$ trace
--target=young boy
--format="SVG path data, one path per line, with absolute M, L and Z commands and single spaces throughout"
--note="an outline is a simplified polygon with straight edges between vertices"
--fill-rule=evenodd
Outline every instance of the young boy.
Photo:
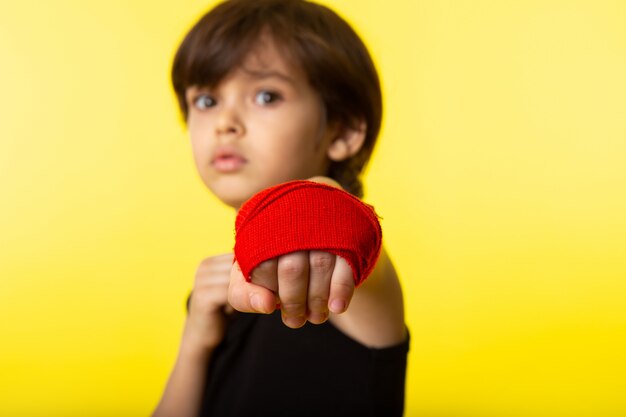
M 321 250 L 300 250 L 267 260 L 255 268 L 247 281 L 231 253 L 205 258 L 197 271 L 177 360 L 154 416 L 389 416 L 402 415 L 408 335 L 404 323 L 402 293 L 395 271 L 384 249 L 370 277 L 355 289 L 352 269 L 344 258 Z M 326 7 L 299 0 L 229 0 L 215 7 L 192 28 L 178 50 L 172 69 L 173 84 L 189 130 L 196 167 L 205 185 L 224 203 L 238 210 L 250 197 L 272 186 L 294 180 L 310 179 L 339 186 L 358 197 L 363 197 L 359 175 L 370 156 L 379 130 L 383 110 L 378 76 L 365 46 L 346 22 Z

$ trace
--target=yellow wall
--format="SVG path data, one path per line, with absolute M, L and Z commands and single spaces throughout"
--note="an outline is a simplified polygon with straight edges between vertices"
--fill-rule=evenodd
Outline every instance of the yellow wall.
M 386 242 L 402 276 L 412 337 L 407 390 L 407 416 L 614 416 L 626 414 L 626 127 L 626 3 L 621 1 L 493 0 L 424 1 L 328 0 L 328 4 L 350 18 L 371 47 L 383 76 L 387 110 L 381 143 L 367 177 L 367 198 L 383 216 Z M 206 192 L 196 174 L 168 80 L 170 59 L 185 30 L 209 5 L 204 1 L 55 0 L 34 2 L 0 1 L 0 416 L 126 416 L 148 414 L 159 397 L 174 358 L 184 313 L 183 303 L 200 259 L 231 248 L 233 215 Z

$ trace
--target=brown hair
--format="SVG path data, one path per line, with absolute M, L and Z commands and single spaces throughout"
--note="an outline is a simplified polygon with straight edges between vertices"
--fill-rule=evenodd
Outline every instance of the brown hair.
M 240 65 L 257 44 L 262 34 L 267 31 L 280 50 L 287 54 L 286 58 L 300 67 L 305 73 L 311 86 L 317 91 L 324 105 L 327 121 L 357 128 L 360 121 L 365 121 L 367 130 L 364 144 L 357 154 L 345 161 L 331 161 L 327 175 L 340 183 L 346 190 L 359 197 L 363 194 L 362 184 L 359 177 L 371 155 L 380 129 L 382 114 L 382 98 L 379 79 L 374 65 L 365 45 L 347 22 L 325 6 L 301 0 L 229 0 L 218 5 L 201 18 L 185 37 L 175 56 L 172 68 L 172 81 L 182 113 L 187 119 L 188 109 L 185 97 L 186 89 L 192 86 L 216 86 L 223 78 Z

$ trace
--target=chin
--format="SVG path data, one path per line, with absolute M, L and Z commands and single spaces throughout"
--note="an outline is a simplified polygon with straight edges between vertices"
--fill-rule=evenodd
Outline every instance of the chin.
M 222 203 L 238 211 L 240 207 L 244 204 L 246 200 L 229 200 L 221 199 Z
M 218 193 L 213 190 L 213 195 L 224 204 L 237 210 L 238 210 L 241 205 L 248 199 L 240 195 L 235 195 L 232 193 Z
M 206 186 L 212 194 L 224 204 L 233 208 L 237 209 L 255 193 L 248 191 L 248 187 L 243 187 L 240 181 L 233 181 L 232 179 L 228 179 L 228 181 L 205 181 Z
M 224 192 L 219 192 L 215 190 L 211 190 L 216 197 L 224 204 L 238 210 L 248 199 L 254 195 L 254 193 L 244 193 Z
M 291 179 L 285 179 L 279 178 L 265 181 L 259 181 L 252 183 L 248 181 L 245 183 L 238 179 L 231 181 L 215 182 L 210 185 L 207 185 L 211 192 L 224 204 L 237 210 L 250 198 L 257 193 L 269 187 L 276 185 L 280 183 L 289 181 Z

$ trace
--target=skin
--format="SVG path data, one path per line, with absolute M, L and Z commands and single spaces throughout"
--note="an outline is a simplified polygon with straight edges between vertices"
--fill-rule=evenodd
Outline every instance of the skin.
M 196 167 L 203 182 L 220 200 L 236 209 L 257 192 L 279 183 L 297 179 L 309 179 L 339 187 L 333 180 L 323 177 L 331 160 L 343 160 L 357 153 L 364 140 L 366 127 L 363 123 L 350 127 L 326 124 L 322 103 L 302 72 L 285 61 L 270 39 L 264 39 L 243 64 L 212 89 L 196 86 L 188 89 L 186 97 L 189 105 L 188 126 Z M 300 251 L 263 262 L 252 273 L 252 283 L 245 280 L 232 254 L 213 256 L 202 261 L 196 273 L 189 312 L 184 328 L 178 358 L 154 416 L 197 416 L 205 382 L 206 367 L 215 348 L 223 338 L 226 317 L 233 310 L 270 314 L 280 302 L 282 320 L 286 326 L 296 329 L 308 322 L 319 324 L 328 320 L 346 335 L 367 346 L 380 348 L 400 343 L 406 338 L 402 294 L 395 270 L 384 250 L 371 276 L 355 291 L 351 268 L 343 258 L 322 251 Z
M 189 106 L 188 127 L 196 167 L 203 182 L 220 200 L 236 209 L 255 193 L 276 184 L 296 179 L 303 179 L 324 174 L 329 163 L 327 151 L 338 132 L 334 126 L 325 126 L 322 105 L 318 96 L 309 85 L 302 71 L 287 66 L 273 46 L 268 44 L 248 58 L 242 66 L 229 75 L 214 89 L 195 87 L 188 89 L 186 96 Z M 244 160 L 242 166 L 227 172 L 219 169 L 214 159 L 222 153 L 233 154 Z

